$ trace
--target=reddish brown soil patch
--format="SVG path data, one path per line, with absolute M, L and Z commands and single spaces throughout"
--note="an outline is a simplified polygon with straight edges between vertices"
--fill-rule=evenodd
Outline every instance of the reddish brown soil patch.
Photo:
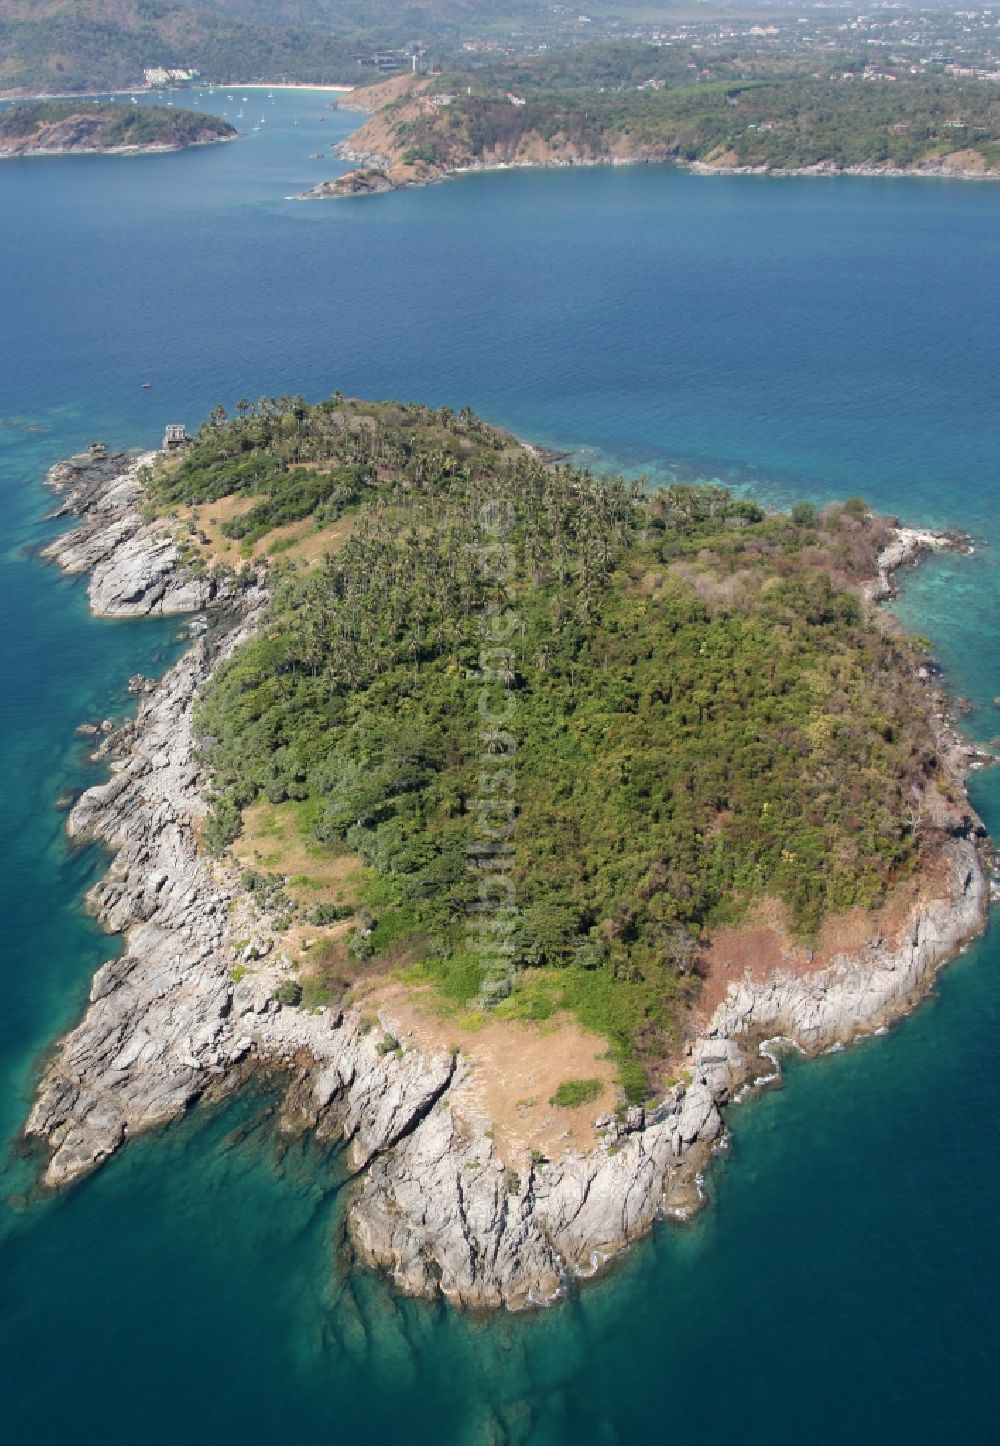
M 946 886 L 945 862 L 936 853 L 925 861 L 918 877 L 899 884 L 880 907 L 871 911 L 856 907 L 828 917 L 812 940 L 797 939 L 791 928 L 788 909 L 781 901 L 768 897 L 759 902 L 742 925 L 718 930 L 702 955 L 703 988 L 696 1012 L 696 1022 L 702 1027 L 724 1000 L 731 985 L 745 978 L 762 983 L 779 971 L 802 977 L 826 969 L 838 956 L 858 954 L 878 939 L 891 948 L 898 945 L 918 903 L 942 896 Z

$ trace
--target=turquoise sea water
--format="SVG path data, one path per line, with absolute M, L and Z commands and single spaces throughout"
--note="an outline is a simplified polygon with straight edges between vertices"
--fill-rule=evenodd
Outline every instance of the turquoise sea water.
M 53 800 L 90 776 L 74 724 L 125 708 L 128 674 L 164 666 L 177 649 L 173 623 L 98 623 L 87 615 L 83 586 L 40 564 L 43 467 L 97 435 L 119 444 L 156 444 L 167 419 L 196 423 L 214 403 L 274 391 L 408 397 L 477 410 L 525 435 L 640 474 L 720 477 L 769 499 L 861 495 L 910 521 L 963 526 L 977 537 L 976 555 L 930 562 L 906 582 L 905 621 L 929 636 L 981 739 L 1000 731 L 991 698 L 1000 692 L 998 533 L 1000 486 L 1000 187 L 935 182 L 700 179 L 658 168 L 470 177 L 438 188 L 346 203 L 302 206 L 285 198 L 336 169 L 309 156 L 352 128 L 319 94 L 238 92 L 199 103 L 267 122 L 236 144 L 155 158 L 47 158 L 0 165 L 0 712 L 2 975 L 0 986 L 0 1138 L 10 1142 L 0 1223 L 0 1351 L 4 1437 L 21 1442 L 396 1440 L 419 1442 L 729 1442 L 737 1432 L 781 1442 L 995 1440 L 1000 1285 L 996 934 L 990 935 L 944 974 L 932 1000 L 891 1035 L 789 1071 L 785 1088 L 732 1113 L 733 1147 L 709 1178 L 712 1207 L 687 1228 L 663 1227 L 606 1278 L 538 1317 L 477 1319 L 397 1298 L 383 1281 L 349 1268 L 339 1253 L 338 1160 L 310 1145 L 278 1146 L 260 1095 L 137 1142 L 81 1188 L 41 1204 L 24 1201 L 32 1172 L 15 1148 L 39 1056 L 80 1011 L 93 970 L 112 946 L 78 910 L 101 857 L 67 848 Z M 1000 781 L 979 773 L 973 790 L 986 819 L 1000 833 Z

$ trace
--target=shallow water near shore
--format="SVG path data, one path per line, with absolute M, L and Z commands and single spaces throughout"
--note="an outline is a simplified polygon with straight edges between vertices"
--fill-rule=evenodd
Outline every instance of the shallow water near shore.
M 786 1442 L 991 1440 L 1000 1400 L 993 1363 L 1000 1340 L 1000 1248 L 993 1222 L 1000 1177 L 994 1098 L 1000 1006 L 995 931 L 944 972 L 928 1003 L 890 1034 L 809 1064 L 789 1063 L 785 1087 L 731 1112 L 732 1146 L 707 1179 L 711 1207 L 685 1228 L 663 1227 L 606 1276 L 534 1318 L 473 1318 L 405 1299 L 337 1254 L 344 1196 L 337 1153 L 274 1137 L 266 1093 L 194 1113 L 171 1130 L 136 1142 L 84 1186 L 44 1203 L 30 1200 L 31 1166 L 14 1152 L 38 1056 L 79 1014 L 94 970 L 114 947 L 78 909 L 101 856 L 67 847 L 55 798 L 93 777 L 76 723 L 124 711 L 128 675 L 163 669 L 178 650 L 176 621 L 101 623 L 88 617 L 83 582 L 61 577 L 32 554 L 47 535 L 44 467 L 98 435 L 118 445 L 157 445 L 166 420 L 196 424 L 214 404 L 269 391 L 407 397 L 477 410 L 525 436 L 637 474 L 718 477 L 772 501 L 860 494 L 909 522 L 956 526 L 975 534 L 974 556 L 936 558 L 905 578 L 905 625 L 930 636 L 953 690 L 970 698 L 969 730 L 983 740 L 997 733 L 1000 500 L 1000 189 L 934 181 L 701 178 L 654 168 L 471 176 L 427 190 L 321 205 L 285 199 L 339 168 L 309 156 L 358 124 L 310 92 L 231 91 L 195 103 L 266 121 L 237 144 L 160 157 L 14 160 L 0 168 L 0 593 L 5 605 L 0 721 L 3 948 L 0 1002 L 0 1138 L 9 1143 L 0 1231 L 0 1351 L 6 1366 L 3 1419 L 12 1439 L 87 1443 L 125 1438 L 271 1442 L 305 1437 L 426 1442 L 728 1442 L 737 1431 Z M 1000 774 L 974 774 L 973 797 L 1000 836 Z

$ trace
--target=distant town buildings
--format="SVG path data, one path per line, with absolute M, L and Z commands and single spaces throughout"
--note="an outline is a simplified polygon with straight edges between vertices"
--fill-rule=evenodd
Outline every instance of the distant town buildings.
M 372 70 L 379 74 L 391 75 L 400 72 L 409 65 L 415 72 L 417 68 L 416 61 L 421 51 L 413 54 L 408 50 L 381 50 L 356 52 L 353 57 L 354 61 L 363 68 Z

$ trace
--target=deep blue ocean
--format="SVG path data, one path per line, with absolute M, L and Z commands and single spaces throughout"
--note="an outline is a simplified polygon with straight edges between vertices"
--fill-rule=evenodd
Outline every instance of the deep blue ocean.
M 720 478 L 769 501 L 858 495 L 908 521 L 962 527 L 976 536 L 975 556 L 932 560 L 907 579 L 902 609 L 908 626 L 930 636 L 953 689 L 971 699 L 968 729 L 982 740 L 1000 732 L 1000 517 L 1000 186 L 931 181 L 698 178 L 659 167 L 474 176 L 426 190 L 309 206 L 286 198 L 338 168 L 310 158 L 356 125 L 317 93 L 233 91 L 192 99 L 249 130 L 236 144 L 147 158 L 48 158 L 0 162 L 0 938 L 0 1139 L 9 1150 L 0 1179 L 0 1432 L 12 1443 L 214 1442 L 601 1443 L 992 1443 L 1000 1414 L 1000 1203 L 998 935 L 994 932 L 945 972 L 931 1000 L 890 1035 L 789 1071 L 785 1087 L 731 1113 L 732 1147 L 709 1176 L 711 1207 L 687 1227 L 663 1226 L 604 1279 L 534 1318 L 475 1318 L 398 1298 L 384 1281 L 344 1265 L 336 1159 L 309 1145 L 280 1146 L 268 1122 L 269 1100 L 253 1095 L 135 1143 L 79 1189 L 41 1203 L 28 1200 L 32 1169 L 16 1148 L 40 1057 L 81 1010 L 93 970 L 114 947 L 79 909 L 103 859 L 67 846 L 55 798 L 92 775 L 75 724 L 125 709 L 128 674 L 162 668 L 177 653 L 176 622 L 102 623 L 88 617 L 84 587 L 42 563 L 45 466 L 90 440 L 155 446 L 167 420 L 196 425 L 214 404 L 274 392 L 400 397 L 475 409 L 524 436 L 639 475 Z M 976 774 L 973 794 L 989 824 L 1000 834 L 1000 776 Z

